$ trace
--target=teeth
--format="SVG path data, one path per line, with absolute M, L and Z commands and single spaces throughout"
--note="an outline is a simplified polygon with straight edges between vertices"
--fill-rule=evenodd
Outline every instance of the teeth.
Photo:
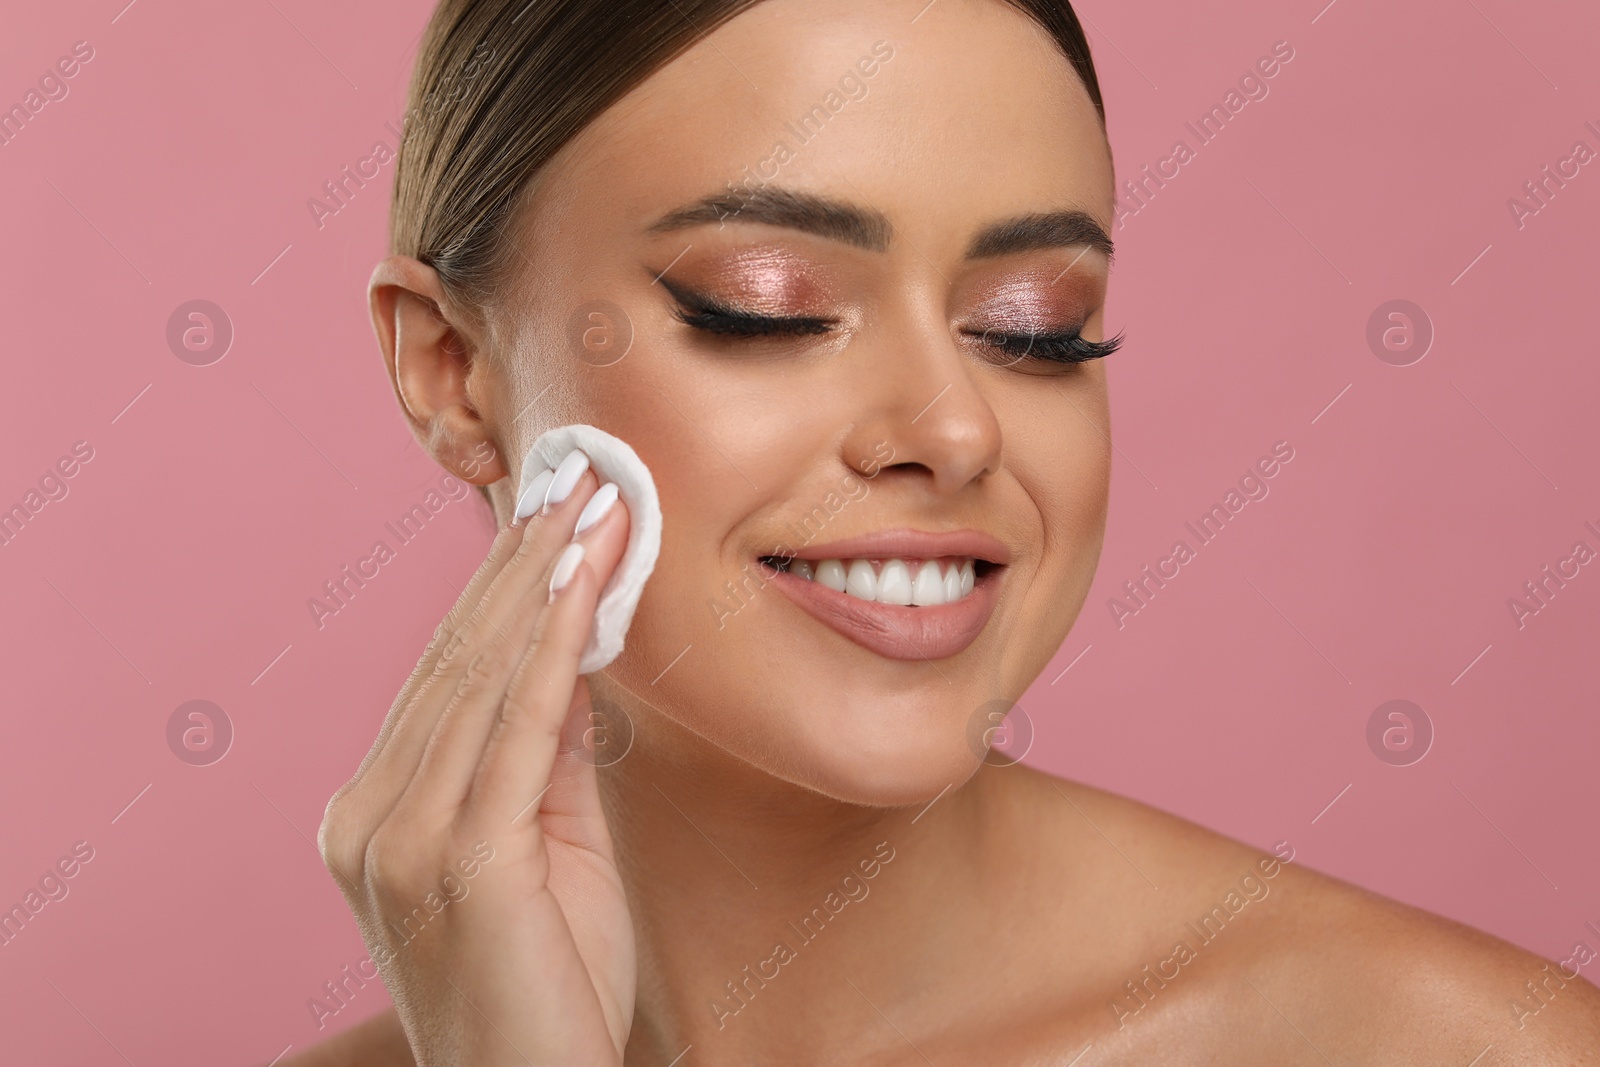
M 971 559 L 941 563 L 937 560 L 907 561 L 899 559 L 883 560 L 877 568 L 868 559 L 807 561 L 794 559 L 785 568 L 794 575 L 857 598 L 892 605 L 930 607 L 957 601 L 971 593 L 975 584 L 975 562 Z
M 845 592 L 865 600 L 876 600 L 878 587 L 877 576 L 870 563 L 865 560 L 858 559 L 851 562 L 847 568 Z
M 945 603 L 952 598 L 946 595 L 945 583 L 938 563 L 934 561 L 923 562 L 918 571 L 912 591 L 911 602 L 918 606 L 935 606 Z
M 881 603 L 909 606 L 912 602 L 913 592 L 910 570 L 903 561 L 897 559 L 887 561 L 882 565 L 876 599 Z

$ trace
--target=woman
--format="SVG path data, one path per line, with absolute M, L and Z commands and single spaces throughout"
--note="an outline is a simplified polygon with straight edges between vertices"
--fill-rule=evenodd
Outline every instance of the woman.
M 422 41 L 392 218 L 394 249 L 371 280 L 373 318 L 400 405 L 438 463 L 485 489 L 503 529 L 419 664 L 356 776 L 330 802 L 320 842 L 394 999 L 395 1009 L 291 1062 L 341 1064 L 704 1064 L 1600 1063 L 1600 995 L 1575 969 L 1302 868 L 1289 840 L 1264 853 L 1131 801 L 982 756 L 992 727 L 1056 652 L 1090 588 L 1105 522 L 1110 455 L 1103 312 L 1112 247 L 1113 169 L 1089 50 L 1066 0 L 444 0 Z M 626 546 L 630 516 L 577 454 L 544 479 L 535 515 L 513 524 L 519 459 L 542 430 L 566 423 L 593 423 L 631 443 L 656 476 L 665 523 L 661 553 L 619 660 L 591 677 L 575 673 L 597 597 Z M 632 735 L 623 758 L 594 740 L 594 724 Z

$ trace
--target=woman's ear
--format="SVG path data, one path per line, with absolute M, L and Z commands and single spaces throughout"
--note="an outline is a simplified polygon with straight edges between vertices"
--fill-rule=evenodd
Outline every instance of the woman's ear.
M 378 343 L 396 395 L 418 441 L 441 466 L 473 485 L 488 485 L 508 475 L 508 467 L 494 441 L 494 432 L 472 400 L 469 379 L 490 371 L 475 325 L 448 313 L 449 302 L 436 271 L 413 257 L 392 255 L 378 263 L 369 283 L 369 306 Z

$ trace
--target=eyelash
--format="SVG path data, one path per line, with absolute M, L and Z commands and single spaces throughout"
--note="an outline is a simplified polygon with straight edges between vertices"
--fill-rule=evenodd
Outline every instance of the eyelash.
M 686 325 L 718 336 L 739 338 L 812 336 L 827 333 L 837 324 L 836 320 L 813 317 L 780 317 L 755 314 L 726 307 L 704 297 L 673 286 L 667 287 L 680 305 L 673 314 Z M 1005 334 L 992 331 L 972 333 L 968 335 L 978 338 L 987 346 L 1019 359 L 1028 358 L 1050 363 L 1078 364 L 1105 357 L 1117 351 L 1123 342 L 1122 334 L 1101 342 L 1086 341 L 1076 332 L 1068 334 Z
M 1120 348 L 1124 339 L 1121 333 L 1104 341 L 1094 342 L 1085 340 L 1076 332 L 1065 334 L 1008 334 L 991 331 L 979 333 L 968 332 L 988 346 L 1013 357 L 1029 357 L 1049 362 L 1074 364 L 1087 362 L 1109 356 Z
M 679 309 L 675 315 L 680 321 L 694 328 L 722 336 L 737 337 L 781 337 L 815 335 L 829 332 L 835 324 L 834 320 L 802 317 L 784 318 L 756 315 L 719 309 L 703 308 L 697 311 Z
M 723 306 L 710 299 L 667 284 L 663 278 L 662 283 L 680 304 L 674 315 L 686 325 L 715 335 L 739 338 L 805 336 L 827 333 L 836 325 L 836 320 L 811 317 L 777 317 L 755 314 Z

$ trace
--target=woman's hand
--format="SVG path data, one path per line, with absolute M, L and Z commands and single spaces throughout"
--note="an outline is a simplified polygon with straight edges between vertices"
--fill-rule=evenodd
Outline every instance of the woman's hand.
M 347 898 L 394 1003 L 419 1067 L 621 1065 L 635 1003 L 636 963 L 631 921 L 598 796 L 594 758 L 583 744 L 590 723 L 587 684 L 576 672 L 599 595 L 626 546 L 629 522 L 620 499 L 578 534 L 580 514 L 588 521 L 615 489 L 602 490 L 579 452 L 555 472 L 551 499 L 570 493 L 549 512 L 504 529 L 403 687 L 362 767 L 329 803 L 318 838 L 325 861 Z

